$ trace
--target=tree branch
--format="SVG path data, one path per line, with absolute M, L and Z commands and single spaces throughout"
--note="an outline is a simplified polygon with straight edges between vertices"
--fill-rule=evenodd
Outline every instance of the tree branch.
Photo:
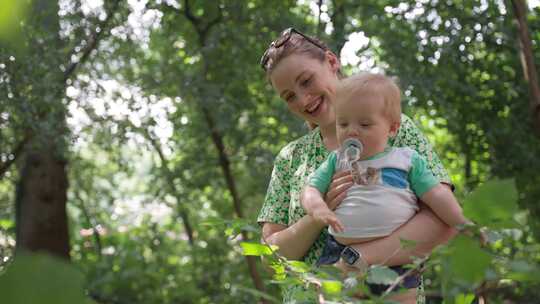
M 97 229 L 95 224 L 94 224 L 86 207 L 83 200 L 78 191 L 75 191 L 75 196 L 79 202 L 80 203 L 80 207 L 88 225 L 92 228 L 94 239 L 96 243 L 96 251 L 99 258 L 103 257 L 102 256 L 102 244 L 98 229 Z
M 165 178 L 167 179 L 167 185 L 169 186 L 170 190 L 177 198 L 181 197 L 172 181 L 173 174 L 169 169 L 167 165 L 168 161 L 163 152 L 159 144 L 149 133 L 146 129 L 143 132 L 145 137 L 149 140 L 151 144 L 158 154 L 162 163 L 161 167 L 165 174 Z M 179 214 L 182 219 L 188 238 L 189 243 L 192 247 L 194 244 L 194 236 L 193 229 L 190 223 L 189 216 L 187 210 L 183 207 L 181 202 L 176 206 Z
M 212 19 L 204 26 L 201 19 L 194 16 L 191 10 L 189 0 L 184 0 L 184 14 L 186 17 L 193 25 L 198 34 L 199 40 L 202 48 L 205 44 L 206 39 L 208 33 L 213 26 L 217 24 L 222 21 L 222 15 L 221 10 L 218 6 L 218 13 L 216 17 Z
M 190 5 L 189 0 L 185 0 L 184 3 L 184 13 L 187 19 L 191 21 L 191 23 L 195 25 L 196 29 L 198 26 L 199 23 L 200 25 L 200 20 L 197 18 L 192 14 Z
M 1 163 L 0 166 L 0 179 L 2 179 L 4 175 L 10 167 L 18 158 L 22 153 L 22 152 L 27 144 L 30 140 L 32 135 L 28 134 L 17 144 L 17 145 L 14 150 L 10 153 L 7 155 L 13 155 L 13 158 Z
M 113 17 L 119 6 L 120 1 L 113 1 L 113 8 L 108 12 L 105 20 L 101 22 L 96 26 L 96 30 L 91 34 L 87 41 L 86 46 L 82 52 L 81 58 L 77 61 L 71 63 L 68 67 L 64 73 L 64 82 L 71 77 L 75 70 L 80 64 L 85 62 L 89 56 L 92 51 L 96 48 L 99 41 L 102 37 L 108 26 L 110 21 Z M 71 52 L 72 55 L 78 52 Z

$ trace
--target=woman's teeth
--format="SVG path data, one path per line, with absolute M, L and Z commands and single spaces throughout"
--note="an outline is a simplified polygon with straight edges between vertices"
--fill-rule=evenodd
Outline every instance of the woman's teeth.
M 316 103 L 314 103 L 309 109 L 305 110 L 310 114 L 314 113 L 319 107 L 321 104 L 321 100 L 322 102 L 321 98 L 319 98 Z

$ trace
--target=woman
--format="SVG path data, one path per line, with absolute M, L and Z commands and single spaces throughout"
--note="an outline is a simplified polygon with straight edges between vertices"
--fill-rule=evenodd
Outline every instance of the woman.
M 262 235 L 266 242 L 278 246 L 280 254 L 290 259 L 302 259 L 308 263 L 314 263 L 320 254 L 327 236 L 325 228 L 304 212 L 299 202 L 300 192 L 308 177 L 323 161 L 330 152 L 338 147 L 335 124 L 335 115 L 332 104 L 335 89 L 341 75 L 339 59 L 324 43 L 293 29 L 286 29 L 268 48 L 261 59 L 261 64 L 271 84 L 293 114 L 305 120 L 313 128 L 308 134 L 286 145 L 276 158 L 266 197 L 257 221 L 262 224 Z M 411 262 L 411 256 L 423 256 L 429 253 L 435 246 L 448 240 L 455 231 L 438 219 L 428 208 L 423 208 L 412 219 L 389 236 L 384 238 L 354 246 L 367 264 L 402 265 Z M 430 168 L 442 183 L 450 185 L 450 180 L 438 157 L 426 139 L 407 116 L 403 116 L 399 132 L 390 144 L 394 146 L 408 146 L 416 150 L 428 160 Z M 332 210 L 341 202 L 352 183 L 352 176 L 347 173 L 338 173 L 334 177 L 326 197 L 327 203 Z M 400 239 L 414 240 L 416 244 L 415 248 L 400 249 Z M 286 290 L 284 297 L 285 302 L 293 297 L 292 290 Z

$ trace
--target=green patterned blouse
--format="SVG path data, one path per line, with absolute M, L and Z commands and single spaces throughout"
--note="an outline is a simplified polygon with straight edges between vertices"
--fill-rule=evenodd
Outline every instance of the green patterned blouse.
M 280 224 L 288 226 L 294 223 L 306 215 L 299 201 L 301 191 L 307 180 L 308 176 L 318 168 L 326 158 L 329 152 L 324 145 L 318 127 L 307 134 L 285 146 L 276 157 L 265 200 L 259 214 L 257 221 L 261 223 L 267 222 Z M 426 138 L 408 116 L 402 115 L 401 126 L 396 137 L 390 140 L 389 145 L 397 147 L 409 147 L 415 150 L 427 160 L 429 168 L 433 171 L 434 175 L 439 178 L 441 182 L 450 183 L 450 179 L 439 158 Z M 307 263 L 313 264 L 318 258 L 322 251 L 327 235 L 325 228 L 303 259 Z

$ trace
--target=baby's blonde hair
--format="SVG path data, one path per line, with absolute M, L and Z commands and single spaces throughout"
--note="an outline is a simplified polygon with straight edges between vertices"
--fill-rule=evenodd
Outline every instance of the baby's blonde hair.
M 380 95 L 384 98 L 384 115 L 393 123 L 401 121 L 401 101 L 400 90 L 396 83 L 390 78 L 382 74 L 368 73 L 360 73 L 341 80 L 336 89 L 336 103 L 340 100 L 348 100 L 355 95 L 361 96 L 369 93 Z

